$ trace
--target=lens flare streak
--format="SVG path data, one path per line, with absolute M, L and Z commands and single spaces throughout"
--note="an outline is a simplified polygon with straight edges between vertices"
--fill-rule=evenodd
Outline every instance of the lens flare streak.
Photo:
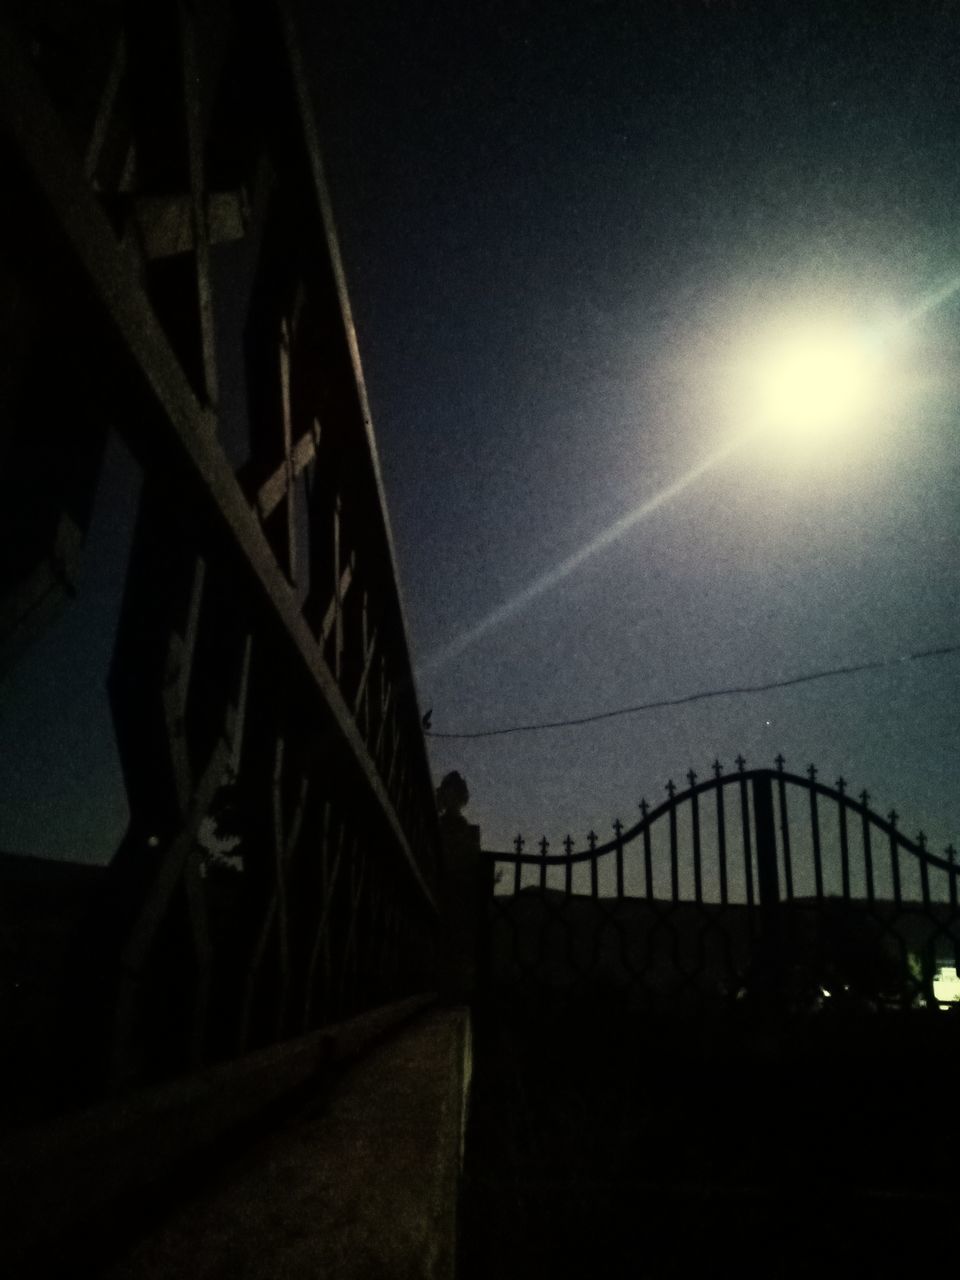
M 418 674 L 433 670 L 455 658 L 573 573 L 585 562 L 617 541 L 636 525 L 677 497 L 741 446 L 754 433 L 744 432 L 729 439 L 721 447 L 670 484 L 609 526 L 584 546 L 538 577 L 447 644 L 427 655 L 418 668 Z
M 957 275 L 939 289 L 928 295 L 911 309 L 903 314 L 891 327 L 892 333 L 899 333 L 913 326 L 918 321 L 950 300 L 960 291 L 960 275 Z
M 620 539 L 636 525 L 680 495 L 749 440 L 757 438 L 763 424 L 755 422 L 750 429 L 733 435 L 718 449 L 670 484 L 610 525 L 583 547 L 535 579 L 451 641 L 428 654 L 416 667 L 419 675 L 439 668 L 456 658 L 573 573 L 588 560 Z M 884 329 L 869 335 L 868 346 L 885 345 L 960 293 L 960 274 L 928 295 Z M 790 368 L 794 383 L 799 380 Z M 848 399 L 852 393 L 844 387 Z

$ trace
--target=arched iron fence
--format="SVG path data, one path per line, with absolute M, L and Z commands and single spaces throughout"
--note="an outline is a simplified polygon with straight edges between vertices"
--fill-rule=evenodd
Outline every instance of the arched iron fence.
M 946 1007 L 953 1002 L 960 954 L 956 851 L 951 844 L 940 857 L 929 850 L 923 832 L 910 839 L 900 828 L 896 811 L 884 817 L 872 810 L 868 792 L 851 795 L 842 776 L 832 787 L 819 780 L 814 765 L 803 775 L 788 772 L 781 756 L 773 768 L 748 769 L 742 756 L 728 773 L 717 760 L 703 782 L 691 770 L 685 791 L 667 782 L 667 799 L 654 807 L 640 800 L 641 819 L 628 827 L 616 820 L 613 838 L 602 843 L 592 831 L 583 850 L 567 835 L 561 853 L 553 854 L 545 837 L 533 853 L 518 835 L 513 852 L 487 851 L 500 886 L 491 900 L 486 974 L 493 989 L 524 987 L 545 996 L 601 985 L 615 990 L 637 1006 L 671 1011 L 763 996 L 794 1010 L 850 1006 L 877 1008 Z

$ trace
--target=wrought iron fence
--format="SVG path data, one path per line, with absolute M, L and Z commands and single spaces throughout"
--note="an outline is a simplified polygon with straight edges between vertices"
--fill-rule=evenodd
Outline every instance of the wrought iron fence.
M 118 524 L 116 538 L 132 546 L 108 687 L 130 815 L 129 829 L 98 884 L 66 965 L 59 1035 L 45 1022 L 19 1064 L 49 1099 L 86 1079 L 88 1092 L 164 1076 L 263 1045 L 434 983 L 438 828 L 366 395 L 296 33 L 285 3 L 141 6 L 36 4 L 0 30 L 0 148 L 6 191 L 0 208 L 2 565 L 0 580 L 0 655 L 6 664 L 29 659 L 30 645 L 74 595 L 92 508 L 103 496 L 102 461 L 117 434 L 137 461 L 141 487 L 134 529 Z
M 601 843 L 593 831 L 580 851 L 568 835 L 561 854 L 552 854 L 545 836 L 533 854 L 518 835 L 513 852 L 488 852 L 502 887 L 491 899 L 486 977 L 494 990 L 533 989 L 542 998 L 603 985 L 639 1008 L 672 1012 L 761 997 L 794 1011 L 847 1007 L 879 1009 L 952 1006 L 960 958 L 960 915 L 957 903 L 958 858 L 952 845 L 940 857 L 930 851 L 922 831 L 912 840 L 901 831 L 895 811 L 884 818 L 870 809 L 867 791 L 854 799 L 842 777 L 831 787 L 819 781 L 812 765 L 803 776 L 786 771 L 782 756 L 774 769 L 749 769 L 742 757 L 728 774 L 717 761 L 705 782 L 690 771 L 685 791 L 667 782 L 667 799 L 653 808 L 641 799 L 641 819 L 628 827 L 616 820 L 612 839 Z

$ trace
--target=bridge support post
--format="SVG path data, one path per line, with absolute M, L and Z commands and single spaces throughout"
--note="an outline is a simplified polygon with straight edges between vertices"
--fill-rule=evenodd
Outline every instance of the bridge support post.
M 761 994 L 768 999 L 775 998 L 781 986 L 783 961 L 777 849 L 772 788 L 772 774 L 765 772 L 756 775 L 753 780 L 753 802 L 758 885 L 761 917 L 760 959 L 759 972 Z
M 447 1000 L 459 1003 L 469 1003 L 477 991 L 486 943 L 486 931 L 490 900 L 493 891 L 492 864 L 481 852 L 479 826 L 468 821 L 461 812 L 469 800 L 469 790 L 465 779 L 455 770 L 444 777 L 436 793 L 442 844 L 441 890 L 442 928 L 442 950 L 439 983 L 441 993 Z
M 477 989 L 486 918 L 493 887 L 491 866 L 481 852 L 479 826 L 468 822 L 461 811 L 470 796 L 465 781 L 457 772 L 446 775 L 437 793 L 442 843 L 442 933 L 443 943 L 439 984 L 443 997 L 459 1003 L 470 1002 Z

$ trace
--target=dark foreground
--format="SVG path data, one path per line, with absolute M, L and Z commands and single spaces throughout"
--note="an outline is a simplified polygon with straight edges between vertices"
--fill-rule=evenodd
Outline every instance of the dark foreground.
M 531 1003 L 478 1010 L 474 1088 L 461 1212 L 462 1280 L 569 1275 L 616 1277 L 872 1277 L 922 1273 L 948 1264 L 955 1251 L 960 1123 L 955 1070 L 960 1060 L 960 1018 L 944 1013 L 915 1012 L 884 1016 L 840 1008 L 787 1022 L 742 1013 L 692 1025 L 626 1019 L 614 1003 L 596 996 L 548 1016 Z

